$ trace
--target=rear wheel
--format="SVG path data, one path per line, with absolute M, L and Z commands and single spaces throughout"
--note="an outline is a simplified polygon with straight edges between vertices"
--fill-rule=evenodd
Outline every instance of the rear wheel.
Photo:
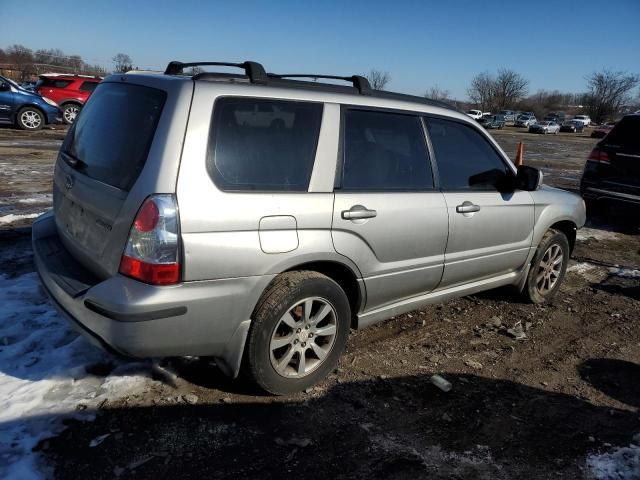
M 82 107 L 77 104 L 73 104 L 69 103 L 71 104 L 66 104 L 62 106 L 63 118 L 64 123 L 68 125 L 73 124 Z
M 17 119 L 17 123 L 20 128 L 26 130 L 33 130 L 31 131 L 40 130 L 44 126 L 45 122 L 45 118 L 43 113 L 39 110 L 35 108 L 31 107 L 25 107 L 18 112 Z
M 533 303 L 544 303 L 550 301 L 556 294 L 565 275 L 570 253 L 567 237 L 562 233 L 556 230 L 550 229 L 545 234 L 539 245 L 535 255 L 532 261 L 523 292 L 526 299 Z
M 345 346 L 349 333 L 351 313 L 347 296 L 336 282 L 317 272 L 301 271 L 281 274 L 264 293 L 254 312 L 252 325 L 247 343 L 246 360 L 246 370 L 253 380 L 264 390 L 273 394 L 285 394 L 302 390 L 317 383 L 334 369 Z

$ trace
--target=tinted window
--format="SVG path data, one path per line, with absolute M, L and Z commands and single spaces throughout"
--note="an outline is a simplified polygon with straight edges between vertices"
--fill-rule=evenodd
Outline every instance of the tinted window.
M 70 80 L 66 80 L 51 78 L 42 78 L 37 83 L 39 86 L 51 88 L 64 88 L 73 82 Z
M 80 161 L 79 170 L 90 177 L 118 188 L 127 190 L 133 185 L 144 165 L 166 97 L 165 92 L 156 89 L 128 84 L 101 83 L 83 109 L 63 143 L 62 154 Z
M 483 136 L 473 128 L 458 122 L 439 119 L 427 119 L 428 129 L 438 167 L 441 186 L 443 190 L 494 190 L 499 181 L 511 172 L 493 148 Z
M 83 82 L 79 89 L 81 91 L 86 91 L 93 92 L 98 84 L 97 82 L 92 82 L 86 81 L 84 82 Z
M 640 154 L 640 115 L 626 116 L 609 132 L 606 138 L 603 142 L 608 145 L 619 145 L 624 150 Z
M 322 114 L 322 105 L 315 103 L 242 98 L 223 98 L 215 102 L 207 162 L 207 170 L 217 186 L 224 190 L 289 191 L 307 191 L 314 162 Z
M 433 179 L 420 118 L 414 116 L 389 113 L 354 110 L 348 110 L 345 115 L 344 144 L 344 160 L 342 176 L 342 188 L 348 190 L 424 190 L 433 188 Z

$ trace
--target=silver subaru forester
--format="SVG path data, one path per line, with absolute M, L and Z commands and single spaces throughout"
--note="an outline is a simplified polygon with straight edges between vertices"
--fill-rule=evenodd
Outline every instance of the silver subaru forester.
M 492 138 L 472 120 L 444 104 L 411 96 L 374 91 L 363 77 L 325 77 L 351 83 L 347 86 L 317 82 L 323 75 L 279 75 L 266 72 L 259 63 L 170 63 L 164 74 L 139 72 L 112 75 L 100 83 L 64 140 L 55 166 L 52 209 L 33 224 L 35 261 L 43 283 L 60 312 L 97 344 L 129 356 L 211 356 L 226 374 L 236 377 L 242 367 L 267 392 L 278 394 L 302 390 L 324 378 L 336 366 L 351 328 L 361 328 L 431 303 L 505 285 L 514 285 L 530 302 L 546 302 L 559 290 L 578 229 L 585 223 L 585 206 L 579 196 L 541 185 L 541 173 L 530 167 L 515 167 Z M 207 66 L 239 67 L 244 74 L 205 72 L 193 76 L 182 74 L 185 67 Z

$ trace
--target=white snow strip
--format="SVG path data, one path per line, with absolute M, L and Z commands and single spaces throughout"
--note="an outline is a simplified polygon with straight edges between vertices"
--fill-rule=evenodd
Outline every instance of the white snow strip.
M 616 267 L 614 268 L 609 268 L 609 273 L 616 276 L 626 278 L 640 278 L 640 269 L 620 268 Z
M 38 213 L 26 214 L 10 214 L 0 217 L 0 225 L 11 224 L 23 219 L 31 219 L 36 218 L 42 214 L 42 212 Z
M 567 271 L 572 272 L 579 274 L 584 274 L 592 271 L 598 268 L 596 265 L 586 262 L 577 262 L 572 264 L 567 267 Z
M 150 370 L 149 365 L 124 363 L 96 348 L 72 330 L 51 306 L 42 290 L 36 273 L 29 273 L 13 279 L 0 273 L 0 478 L 33 479 L 44 478 L 36 454 L 31 450 L 40 440 L 53 436 L 63 430 L 62 419 L 71 416 L 92 417 L 76 410 L 79 404 L 87 405 L 89 411 L 105 398 L 112 400 L 147 387 L 152 380 L 145 376 Z M 86 367 L 99 362 L 109 362 L 117 366 L 106 378 L 87 374 Z
M 590 478 L 597 480 L 636 480 L 640 479 L 640 446 L 632 444 L 628 447 L 618 448 L 611 452 L 600 454 L 593 454 L 587 457 L 587 467 L 590 474 Z
M 617 233 L 605 230 L 587 228 L 583 228 L 578 230 L 576 238 L 581 241 L 589 239 L 602 240 L 620 240 L 620 237 Z

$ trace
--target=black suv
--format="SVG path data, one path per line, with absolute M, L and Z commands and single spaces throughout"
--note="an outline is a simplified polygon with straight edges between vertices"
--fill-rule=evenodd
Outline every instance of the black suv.
M 581 194 L 586 201 L 607 200 L 620 201 L 640 206 L 640 114 L 632 114 L 624 117 L 595 147 L 587 160 L 581 181 Z

